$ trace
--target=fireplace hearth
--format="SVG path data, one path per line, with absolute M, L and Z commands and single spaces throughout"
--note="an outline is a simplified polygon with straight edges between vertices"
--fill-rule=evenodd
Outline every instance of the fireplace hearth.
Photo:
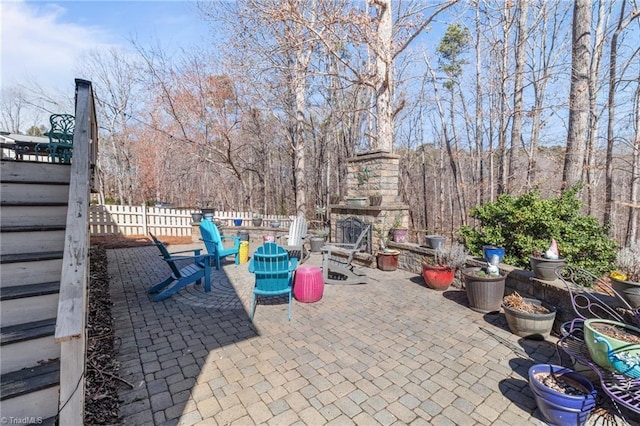
M 367 223 L 355 216 L 351 216 L 336 222 L 335 229 L 335 243 L 341 243 L 354 244 L 367 225 Z M 362 242 L 363 251 L 370 254 L 372 253 L 372 228 L 370 227 Z

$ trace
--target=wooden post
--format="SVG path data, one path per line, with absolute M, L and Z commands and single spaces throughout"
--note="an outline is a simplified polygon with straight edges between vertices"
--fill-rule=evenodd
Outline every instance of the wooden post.
M 143 235 L 147 235 L 148 234 L 147 223 L 147 208 L 145 204 L 143 204 L 142 207 L 142 221 Z

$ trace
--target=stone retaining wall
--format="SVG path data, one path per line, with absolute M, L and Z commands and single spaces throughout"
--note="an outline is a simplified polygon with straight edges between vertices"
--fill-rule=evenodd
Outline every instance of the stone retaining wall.
M 557 308 L 556 320 L 553 327 L 555 332 L 559 333 L 560 327 L 563 322 L 572 320 L 575 316 L 568 291 L 564 283 L 559 279 L 551 282 L 539 280 L 534 277 L 533 272 L 503 264 L 499 266 L 502 272 L 507 273 L 507 278 L 505 282 L 505 291 L 507 295 L 517 291 L 523 297 L 535 298 Z M 433 258 L 435 250 L 410 243 L 400 243 L 390 242 L 388 247 L 400 251 L 398 263 L 398 268 L 421 275 L 421 261 L 426 257 Z M 482 259 L 469 257 L 467 266 L 481 266 L 486 264 Z

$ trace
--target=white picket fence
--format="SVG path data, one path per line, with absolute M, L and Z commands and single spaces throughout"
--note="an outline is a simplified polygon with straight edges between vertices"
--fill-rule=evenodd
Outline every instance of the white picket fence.
M 146 235 L 150 232 L 160 236 L 171 236 L 184 237 L 192 235 L 192 213 L 199 213 L 200 210 L 161 208 L 143 206 L 109 205 L 91 205 L 90 210 L 90 232 L 92 236 L 125 235 L 123 236 Z M 224 225 L 232 226 L 234 219 L 243 219 L 242 226 L 251 226 L 253 214 L 249 212 L 220 212 L 216 211 L 213 219 L 220 222 Z M 268 222 L 275 220 L 281 221 L 281 227 L 288 227 L 293 217 L 278 215 L 263 215 L 263 226 L 268 226 Z

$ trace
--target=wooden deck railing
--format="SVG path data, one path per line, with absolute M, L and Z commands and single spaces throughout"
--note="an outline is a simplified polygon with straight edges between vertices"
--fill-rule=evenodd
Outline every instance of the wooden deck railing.
M 73 156 L 71 171 L 65 241 L 55 336 L 56 341 L 61 344 L 60 373 L 59 425 L 82 425 L 84 421 L 84 413 L 86 332 L 87 292 L 89 276 L 89 215 L 90 193 L 97 156 L 98 138 L 94 99 L 91 82 L 76 79 L 76 121 L 73 142 Z

